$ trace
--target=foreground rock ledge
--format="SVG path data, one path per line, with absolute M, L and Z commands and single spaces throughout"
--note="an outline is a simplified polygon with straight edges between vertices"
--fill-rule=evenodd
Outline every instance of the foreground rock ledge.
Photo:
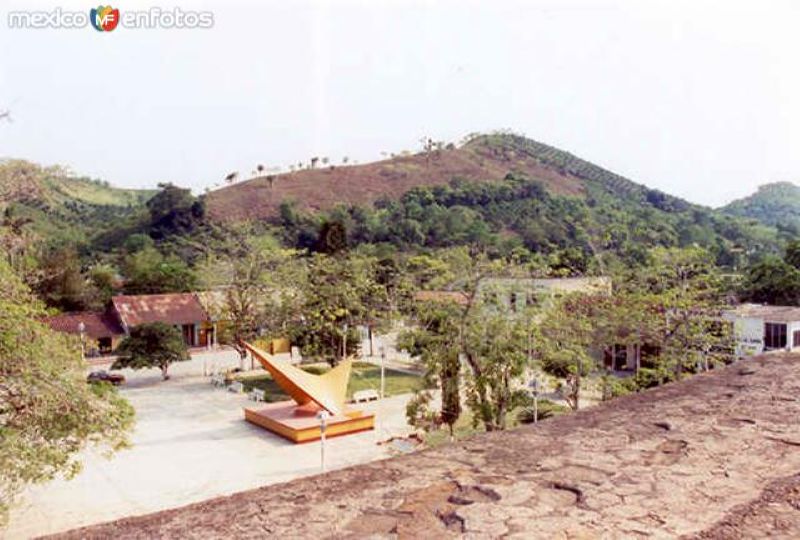
M 268 536 L 315 538 L 401 537 L 408 538 L 453 536 L 530 538 L 665 537 L 737 538 L 774 534 L 800 538 L 800 355 L 778 354 L 748 360 L 674 384 L 511 432 L 479 435 L 453 445 L 249 491 L 175 509 L 75 530 L 59 536 L 65 538 L 261 538 Z

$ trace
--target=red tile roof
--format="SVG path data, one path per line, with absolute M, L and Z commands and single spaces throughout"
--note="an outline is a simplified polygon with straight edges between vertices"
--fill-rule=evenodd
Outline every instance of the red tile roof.
M 145 323 L 160 322 L 177 325 L 197 323 L 208 320 L 208 316 L 203 308 L 196 295 L 192 293 L 173 293 L 171 294 L 143 295 L 139 296 L 118 296 L 112 297 L 113 306 L 123 323 L 129 328 Z
M 469 298 L 466 293 L 454 291 L 428 290 L 414 292 L 414 299 L 418 301 L 451 302 L 465 306 L 469 303 Z
M 74 334 L 79 334 L 79 326 L 81 322 L 85 325 L 85 335 L 93 339 L 105 338 L 123 335 L 124 331 L 114 316 L 108 313 L 102 312 L 68 312 L 53 316 L 44 318 L 42 321 L 56 331 Z

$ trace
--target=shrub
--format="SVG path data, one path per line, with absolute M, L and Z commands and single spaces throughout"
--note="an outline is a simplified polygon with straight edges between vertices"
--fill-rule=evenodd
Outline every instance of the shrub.
M 565 413 L 570 410 L 564 406 L 545 399 L 538 399 L 538 419 L 541 420 Z M 525 407 L 518 413 L 517 418 L 518 421 L 523 424 L 529 424 L 534 422 L 535 414 L 533 406 L 531 405 Z

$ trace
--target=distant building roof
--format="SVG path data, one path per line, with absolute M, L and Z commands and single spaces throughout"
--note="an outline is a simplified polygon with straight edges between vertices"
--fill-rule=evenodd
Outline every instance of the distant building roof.
M 79 335 L 79 327 L 82 322 L 85 327 L 85 335 L 93 339 L 105 338 L 123 335 L 124 331 L 117 320 L 112 314 L 103 312 L 67 312 L 55 316 L 45 317 L 42 321 L 56 331 Z
M 761 319 L 767 322 L 793 322 L 800 321 L 800 307 L 794 306 L 779 306 L 748 303 L 744 303 L 725 313 L 730 318 L 748 318 Z
M 429 290 L 415 292 L 414 299 L 418 301 L 452 302 L 461 305 L 467 305 L 469 302 L 469 298 L 466 293 L 455 291 Z
M 175 325 L 190 324 L 208 320 L 208 315 L 194 293 L 172 293 L 170 294 L 142 295 L 138 296 L 118 296 L 112 297 L 112 303 L 123 324 L 129 328 L 145 323 L 162 322 Z
M 542 278 L 500 278 L 496 277 L 484 278 L 479 285 L 481 289 L 489 287 L 514 288 L 519 287 L 534 291 L 566 293 L 580 292 L 589 293 L 603 293 L 610 294 L 612 290 L 612 281 L 610 277 L 604 276 L 597 277 Z

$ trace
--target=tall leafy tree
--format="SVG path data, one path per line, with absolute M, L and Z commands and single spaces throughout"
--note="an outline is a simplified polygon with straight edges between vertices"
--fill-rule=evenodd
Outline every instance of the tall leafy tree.
M 456 304 L 439 302 L 422 302 L 417 307 L 416 328 L 401 334 L 398 345 L 420 359 L 425 369 L 426 386 L 436 386 L 441 391 L 441 407 L 436 420 L 448 426 L 451 438 L 454 434 L 454 425 L 460 416 L 462 408 L 461 401 L 460 356 L 462 352 L 461 333 L 462 308 Z M 420 427 L 429 427 L 430 406 L 431 398 L 428 391 L 421 391 L 413 399 L 407 411 L 410 421 Z
M 165 381 L 169 379 L 168 369 L 171 364 L 189 360 L 190 356 L 181 332 L 176 327 L 160 322 L 142 324 L 131 329 L 129 336 L 124 339 L 117 349 L 117 359 L 112 366 L 112 369 L 120 369 L 127 368 L 136 369 L 159 368 Z
M 745 274 L 742 286 L 742 296 L 746 299 L 754 302 L 778 305 L 800 305 L 800 270 L 795 265 L 774 256 L 768 256 L 750 267 Z M 795 262 L 800 259 L 792 247 L 786 258 Z
M 225 323 L 221 326 L 220 341 L 233 346 L 244 360 L 248 352 L 243 343 L 253 340 L 261 333 L 272 337 L 283 337 L 288 334 L 290 322 L 298 322 L 301 313 L 302 297 L 307 272 L 305 262 L 295 251 L 281 248 L 270 236 L 261 237 L 248 235 L 243 231 L 239 231 L 221 253 L 210 254 L 198 270 L 202 286 L 217 293 L 222 299 L 215 317 Z
M 465 380 L 466 403 L 473 412 L 475 422 L 482 422 L 487 432 L 506 429 L 509 412 L 526 402 L 527 393 L 522 389 L 523 378 L 530 363 L 530 359 L 527 353 L 529 319 L 525 317 L 509 317 L 509 313 L 485 311 L 471 313 L 467 322 L 463 338 L 466 362 L 469 368 Z
M 375 258 L 352 254 L 341 256 L 330 256 L 316 253 L 308 261 L 308 280 L 304 294 L 304 304 L 302 310 L 303 324 L 297 328 L 296 338 L 302 343 L 304 354 L 322 356 L 335 365 L 345 356 L 356 352 L 359 346 L 356 325 L 367 324 L 377 313 L 385 308 L 385 288 L 376 282 Z
M 580 399 L 584 378 L 597 370 L 596 358 L 592 351 L 594 344 L 591 319 L 587 315 L 587 310 L 593 301 L 599 299 L 594 295 L 573 294 L 563 298 L 549 309 L 546 316 L 541 324 L 540 337 L 536 346 L 542 369 L 547 373 L 565 380 L 562 389 L 563 398 L 574 411 L 580 407 Z
M 108 385 L 88 385 L 85 380 L 85 366 L 81 359 L 77 339 L 54 332 L 37 320 L 44 314 L 40 305 L 12 271 L 6 261 L 0 257 L 0 390 L 0 525 L 4 520 L 9 506 L 20 489 L 27 484 L 44 482 L 62 474 L 68 477 L 80 471 L 79 451 L 88 444 L 101 443 L 116 449 L 126 444 L 126 434 L 133 422 L 133 409 Z

